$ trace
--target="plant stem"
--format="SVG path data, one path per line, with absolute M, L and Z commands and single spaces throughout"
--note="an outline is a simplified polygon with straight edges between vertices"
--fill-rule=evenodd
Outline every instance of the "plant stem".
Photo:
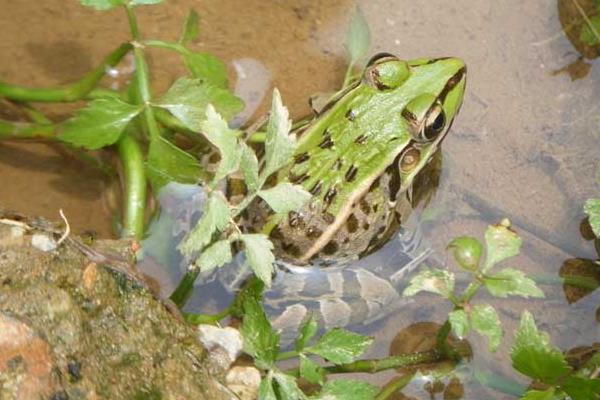
M 117 143 L 118 152 L 122 163 L 124 174 L 124 183 L 125 191 L 123 209 L 123 228 L 121 236 L 132 236 L 138 239 L 142 238 L 144 230 L 144 220 L 146 200 L 146 183 L 144 159 L 142 151 L 137 141 L 126 132 L 121 137 Z
M 219 321 L 231 314 L 230 308 L 229 307 L 224 310 L 216 314 L 208 315 L 210 314 L 202 314 L 184 313 L 184 319 L 189 323 L 195 325 L 206 324 L 215 325 Z
M 184 276 L 173 293 L 169 297 L 177 306 L 180 310 L 185 304 L 190 295 L 193 288 L 194 283 L 200 272 L 200 268 L 196 268 L 192 269 L 189 269 Z
M 297 351 L 293 350 L 289 351 L 283 352 L 278 353 L 277 357 L 277 361 L 281 361 L 297 357 L 299 354 Z
M 403 388 L 408 385 L 414 376 L 414 372 L 413 374 L 408 374 L 397 377 L 393 379 L 390 383 L 386 384 L 376 396 L 374 400 L 383 400 L 387 399 L 395 393 Z
M 0 139 L 51 139 L 55 138 L 55 126 L 51 124 L 36 124 L 21 122 L 15 122 L 0 120 Z
M 0 96 L 13 100 L 21 102 L 70 102 L 79 100 L 88 94 L 97 84 L 105 74 L 106 68 L 115 66 L 132 48 L 131 43 L 123 43 L 106 57 L 101 64 L 89 72 L 82 78 L 78 81 L 70 85 L 59 88 L 48 88 L 44 89 L 38 88 L 27 88 L 0 82 Z

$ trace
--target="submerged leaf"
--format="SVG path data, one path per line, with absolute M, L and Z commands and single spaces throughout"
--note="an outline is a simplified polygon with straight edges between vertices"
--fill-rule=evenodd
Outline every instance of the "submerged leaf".
M 104 98 L 91 101 L 86 107 L 77 111 L 75 116 L 66 121 L 62 127 L 59 134 L 59 139 L 72 145 L 92 150 L 101 148 L 115 143 L 120 137 L 129 122 L 142 111 L 142 106 L 129 104 L 116 98 Z
M 600 199 L 588 199 L 585 203 L 584 207 L 584 211 L 588 216 L 590 225 L 596 237 L 600 237 Z
M 201 179 L 208 179 L 208 174 L 193 156 L 177 147 L 172 143 L 161 137 L 151 139 L 149 147 L 146 166 L 148 176 L 154 190 L 157 190 L 170 182 L 189 183 L 197 183 Z
M 485 266 L 482 270 L 486 271 L 501 261 L 519 254 L 522 240 L 510 227 L 510 222 L 506 219 L 499 224 L 489 226 L 485 233 L 485 239 L 487 247 L 487 256 Z
M 100 11 L 109 10 L 113 8 L 124 4 L 124 0 L 79 0 L 83 6 L 92 7 Z
M 186 44 L 198 38 L 199 32 L 199 22 L 198 24 L 199 18 L 197 12 L 193 9 L 191 9 L 188 15 L 184 24 L 184 28 L 179 41 L 182 44 Z
M 210 54 L 199 52 L 187 51 L 182 54 L 183 59 L 193 78 L 198 78 L 218 88 L 227 89 L 228 83 L 227 67 L 221 60 Z M 243 103 L 242 106 L 238 112 L 243 108 Z M 235 98 L 241 102 L 237 97 Z
M 510 295 L 516 295 L 527 298 L 531 297 L 540 298 L 544 298 L 544 293 L 539 289 L 534 281 L 526 276 L 522 271 L 510 268 L 505 268 L 495 274 L 483 277 L 483 282 L 490 293 L 494 296 L 504 298 Z
M 369 50 L 370 44 L 370 29 L 362 11 L 357 7 L 351 21 L 349 30 L 348 31 L 345 45 L 350 59 L 350 63 L 353 64 L 365 56 Z
M 349 379 L 337 379 L 326 382 L 321 391 L 314 399 L 323 400 L 368 400 L 375 399 L 380 389 L 376 386 L 364 381 Z
M 269 369 L 273 368 L 279 349 L 279 337 L 278 333 L 274 331 L 267 317 L 258 300 L 252 296 L 246 296 L 243 300 L 242 304 L 243 318 L 243 323 L 240 331 L 242 335 L 244 351 L 254 358 L 258 368 Z
M 453 311 L 448 315 L 448 319 L 451 325 L 453 331 L 459 339 L 463 339 L 467 335 L 471 328 L 468 318 L 467 314 L 463 309 L 458 309 Z
M 502 330 L 499 318 L 495 310 L 491 305 L 485 304 L 478 304 L 473 306 L 470 315 L 470 320 L 472 329 L 485 336 L 488 338 L 488 349 L 492 352 L 496 351 L 502 339 Z
M 403 296 L 412 296 L 421 291 L 424 291 L 438 294 L 448 299 L 453 294 L 455 278 L 453 274 L 447 271 L 434 269 L 424 269 L 411 279 L 409 286 L 403 291 Z
M 149 5 L 158 4 L 162 2 L 164 0 L 129 0 L 129 4 L 134 6 L 139 5 Z

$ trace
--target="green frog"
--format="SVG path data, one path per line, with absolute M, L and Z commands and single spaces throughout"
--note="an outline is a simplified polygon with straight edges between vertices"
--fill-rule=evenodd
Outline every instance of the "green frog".
M 433 159 L 461 106 L 466 82 L 466 68 L 464 62 L 457 58 L 418 59 L 405 61 L 386 53 L 372 57 L 359 79 L 338 93 L 318 114 L 314 119 L 297 129 L 298 145 L 291 164 L 278 173 L 276 182 L 287 181 L 302 186 L 314 196 L 306 206 L 283 217 L 272 215 L 266 203 L 258 201 L 249 211 L 251 229 L 269 231 L 277 257 L 294 265 L 329 265 L 351 260 L 367 255 L 380 247 L 398 231 L 410 203 L 413 183 L 418 175 Z

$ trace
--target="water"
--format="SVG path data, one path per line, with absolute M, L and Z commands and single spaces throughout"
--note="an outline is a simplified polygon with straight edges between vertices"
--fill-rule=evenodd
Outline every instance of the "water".
M 507 216 L 524 240 L 522 255 L 510 263 L 534 276 L 555 277 L 564 260 L 575 257 L 595 258 L 592 246 L 578 235 L 584 200 L 599 193 L 594 175 L 597 153 L 600 98 L 597 91 L 600 69 L 594 64 L 588 76 L 573 82 L 566 74 L 551 74 L 579 57 L 562 33 L 554 0 L 487 2 L 429 0 L 418 4 L 407 0 L 358 1 L 371 27 L 374 52 L 385 51 L 407 58 L 450 55 L 463 58 L 468 66 L 467 94 L 461 112 L 444 144 L 444 166 L 440 189 L 427 211 L 428 221 L 422 227 L 440 258 L 451 263 L 443 248 L 456 235 L 470 234 L 481 238 L 486 225 Z M 251 1 L 201 2 L 184 1 L 140 9 L 140 22 L 144 35 L 170 39 L 176 38 L 189 7 L 195 6 L 201 17 L 201 36 L 197 48 L 213 52 L 230 66 L 233 85 L 235 65 L 261 65 L 265 72 L 256 78 L 259 84 L 245 89 L 256 102 L 264 95 L 265 81 L 278 88 L 295 118 L 308 114 L 307 98 L 314 93 L 335 90 L 342 82 L 344 69 L 344 33 L 355 3 L 341 0 L 328 2 Z M 102 56 L 128 37 L 128 28 L 120 11 L 105 14 L 83 9 L 74 2 L 51 1 L 44 2 L 24 1 L 2 7 L 0 50 L 8 62 L 0 63 L 0 75 L 5 81 L 41 86 L 64 84 L 98 63 Z M 92 228 L 105 234 L 110 231 L 109 214 L 99 214 L 102 180 L 63 163 L 61 154 L 48 156 L 26 145 L 18 148 L 38 153 L 42 167 L 17 169 L 20 154 L 2 143 L 0 157 L 0 198 L 3 205 L 26 212 L 54 217 L 58 208 L 73 203 L 66 213 L 80 230 Z M 500 299 L 480 298 L 498 308 L 506 336 L 497 354 L 488 353 L 485 341 L 475 335 L 468 336 L 475 355 L 470 367 L 520 379 L 510 366 L 508 351 L 521 309 L 531 309 L 541 328 L 549 332 L 554 343 L 565 349 L 594 342 L 599 335 L 595 314 L 600 295 L 596 292 L 569 306 L 559 285 L 541 285 L 547 296 L 546 300 Z M 415 303 L 377 327 L 376 344 L 367 356 L 385 356 L 395 335 L 417 321 L 443 322 L 450 307 L 429 296 L 420 296 Z M 159 92 L 184 71 L 175 55 L 153 50 L 151 61 Z M 471 375 L 463 375 L 464 399 L 489 398 L 512 398 L 481 386 Z M 405 392 L 417 398 L 426 398 L 422 380 Z M 368 378 L 377 383 L 386 383 L 396 372 L 389 372 Z M 254 116 L 262 114 L 268 104 L 262 100 Z M 17 185 L 21 182 L 36 182 L 32 185 Z M 62 111 L 50 115 L 60 119 Z M 255 60 L 245 64 L 235 60 Z

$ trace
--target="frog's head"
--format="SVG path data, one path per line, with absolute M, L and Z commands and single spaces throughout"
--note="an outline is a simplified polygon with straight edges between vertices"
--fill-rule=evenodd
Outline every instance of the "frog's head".
M 418 59 L 409 61 L 403 61 L 392 55 L 383 53 L 373 57 L 364 71 L 363 82 L 381 92 L 398 93 L 403 100 L 395 104 L 400 108 L 392 111 L 401 115 L 400 122 L 410 135 L 409 141 L 395 160 L 395 164 L 399 169 L 401 181 L 401 190 L 406 190 L 412 183 L 414 178 L 432 158 L 449 129 L 462 104 L 466 80 L 466 67 L 463 61 L 457 58 Z

